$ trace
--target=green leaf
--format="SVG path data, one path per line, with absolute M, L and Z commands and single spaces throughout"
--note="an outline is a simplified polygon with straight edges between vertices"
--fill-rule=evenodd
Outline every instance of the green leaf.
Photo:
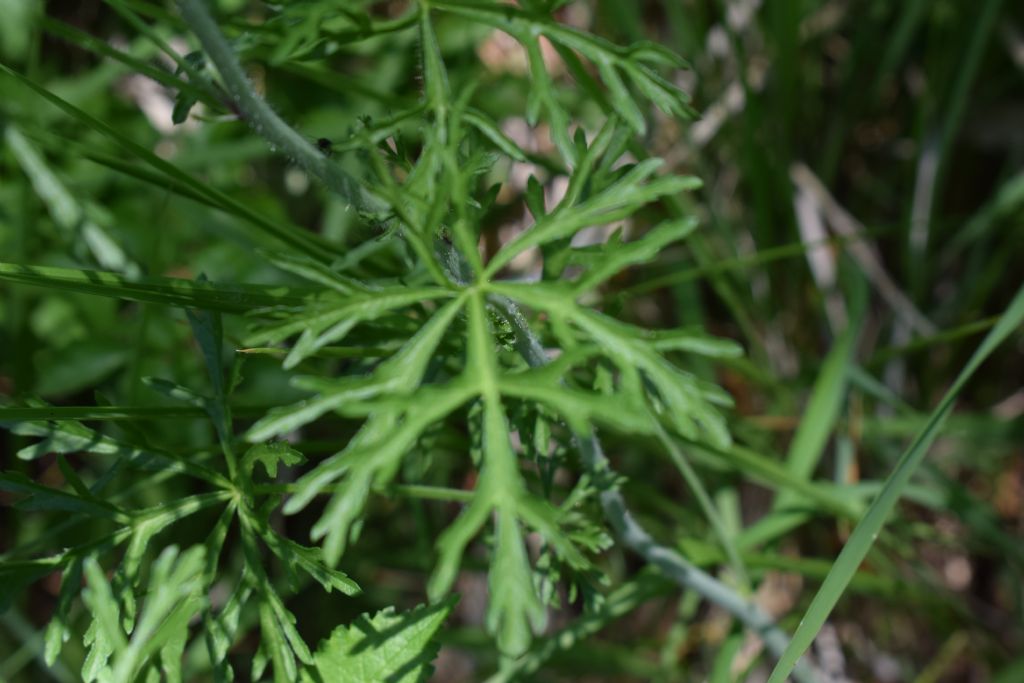
M 249 576 L 256 591 L 261 637 L 260 650 L 253 665 L 253 677 L 259 679 L 267 658 L 272 663 L 275 683 L 285 683 L 296 680 L 298 675 L 298 662 L 309 664 L 313 663 L 312 655 L 295 627 L 296 619 L 284 604 L 277 590 L 268 578 L 247 518 L 242 516 L 243 545 Z
M 325 384 L 318 377 L 316 386 L 308 388 L 319 392 L 318 396 L 292 405 L 271 410 L 247 431 L 246 438 L 251 442 L 263 440 L 297 429 L 332 410 L 336 410 L 349 403 L 367 400 L 384 393 L 399 395 L 411 393 L 419 386 L 427 367 L 451 322 L 464 305 L 464 296 L 443 305 L 397 353 L 379 366 L 369 378 L 346 378 Z M 300 388 L 307 388 L 300 377 L 293 382 Z
M 674 330 L 656 330 L 648 331 L 643 335 L 649 340 L 652 347 L 660 352 L 677 351 L 703 356 L 709 358 L 738 358 L 743 356 L 743 347 L 731 340 L 710 336 L 700 330 L 692 329 L 676 329 Z
M 307 298 L 287 288 L 278 286 L 267 287 L 234 284 L 226 285 L 172 278 L 154 277 L 127 278 L 117 274 L 101 271 L 0 263 L 0 280 L 34 286 L 98 295 L 122 300 L 155 303 L 177 307 L 187 307 L 231 313 L 246 313 L 257 309 L 283 305 L 288 306 L 302 305 Z
M 444 531 L 438 538 L 436 544 L 439 554 L 427 586 L 428 595 L 433 602 L 443 598 L 454 584 L 465 548 L 487 521 L 492 508 L 491 501 L 480 495 L 474 495 L 472 501 Z
M 328 288 L 345 296 L 350 296 L 358 292 L 368 292 L 370 288 L 357 280 L 343 275 L 320 262 L 302 255 L 285 253 L 271 252 L 265 255 L 272 263 L 283 270 L 299 276 L 309 281 Z
M 37 422 L 18 422 L 10 428 L 12 432 L 19 435 L 44 437 L 44 441 L 22 448 L 17 454 L 21 460 L 34 460 L 52 452 L 67 454 L 81 451 L 98 454 L 116 454 L 130 459 L 140 457 L 143 452 L 111 437 L 102 434 L 76 421 L 69 420 L 55 423 Z
M 138 467 L 145 467 L 158 462 L 167 472 L 181 472 L 213 483 L 227 484 L 222 475 L 199 463 L 192 462 L 185 456 L 136 446 L 102 434 L 72 419 L 58 422 L 18 422 L 8 428 L 14 433 L 23 435 L 40 436 L 43 440 L 21 449 L 16 455 L 22 460 L 35 460 L 49 453 L 86 453 L 116 456 L 128 464 Z M 0 418 L 4 414 L 0 408 Z
M 335 589 L 346 595 L 355 595 L 361 592 L 359 586 L 344 573 L 324 565 L 320 548 L 308 548 L 292 541 L 261 525 L 259 532 L 269 548 L 281 559 L 289 573 L 294 575 L 296 568 L 301 569 L 318 582 L 328 593 Z
M 585 258 L 581 255 L 570 256 L 571 262 L 582 263 L 587 267 L 587 271 L 575 283 L 576 296 L 579 296 L 594 289 L 600 284 L 628 266 L 648 262 L 656 258 L 667 245 L 685 238 L 697 227 L 698 221 L 694 218 L 687 218 L 662 223 L 632 242 L 623 243 L 618 232 L 593 255 L 589 255 Z
M 530 228 L 503 246 L 488 264 L 485 274 L 490 277 L 526 249 L 569 237 L 586 227 L 608 223 L 628 217 L 646 204 L 662 197 L 698 188 L 702 184 L 695 177 L 665 176 L 648 181 L 662 162 L 658 159 L 648 159 L 632 168 L 617 181 L 586 201 L 570 207 L 562 205 L 553 212 L 541 218 Z
M 147 386 L 165 396 L 188 404 L 199 408 L 208 414 L 208 409 L 209 398 L 198 393 L 189 388 L 166 379 L 153 377 L 143 377 L 142 382 Z
M 337 627 L 329 637 L 321 642 L 314 656 L 318 679 L 305 672 L 302 680 L 308 683 L 318 680 L 340 683 L 424 683 L 430 678 L 433 668 L 431 663 L 437 655 L 439 646 L 433 638 L 455 605 L 457 598 L 453 597 L 434 605 L 417 607 L 407 612 L 398 612 L 392 607 L 371 615 L 364 614 L 351 625 Z
M 537 596 L 533 582 L 533 573 L 528 560 L 521 532 L 513 512 L 507 509 L 499 511 L 496 524 L 495 541 L 488 580 L 490 594 L 487 615 L 488 630 L 496 634 L 498 647 L 502 653 L 513 657 L 523 654 L 528 649 L 533 637 L 532 631 L 541 632 L 546 624 L 546 608 Z
M 293 466 L 303 463 L 306 459 L 304 455 L 290 446 L 286 441 L 274 441 L 266 443 L 254 445 L 247 450 L 243 457 L 242 464 L 242 471 L 250 474 L 258 461 L 263 465 L 268 477 L 274 480 L 277 476 L 278 463 L 282 463 L 287 466 Z
M 0 491 L 25 494 L 25 497 L 16 502 L 15 507 L 25 510 L 60 511 L 117 519 L 123 522 L 128 520 L 127 514 L 114 505 L 93 497 L 86 498 L 35 483 L 23 474 L 16 472 L 0 473 Z
M 484 114 L 472 108 L 468 108 L 462 114 L 463 120 L 478 130 L 500 150 L 512 159 L 526 163 L 528 159 L 526 153 L 513 141 L 499 129 L 491 119 Z
M 651 414 L 643 404 L 634 397 L 618 395 L 603 395 L 567 388 L 556 381 L 548 381 L 547 373 L 529 371 L 501 377 L 501 389 L 503 394 L 528 399 L 544 405 L 563 416 L 575 431 L 589 432 L 591 423 L 601 424 L 621 433 L 650 434 L 655 432 Z
M 233 680 L 233 672 L 229 663 L 228 652 L 238 637 L 243 605 L 247 603 L 252 592 L 248 571 L 243 568 L 242 575 L 235 584 L 228 599 L 221 610 L 214 615 L 209 609 L 204 614 L 205 639 L 210 660 L 215 663 L 215 674 L 222 677 L 214 680 Z
M 409 409 L 401 423 L 397 425 L 397 414 L 389 411 L 377 411 L 364 425 L 344 450 L 328 458 L 298 481 L 296 491 L 286 504 L 284 510 L 287 515 L 299 511 L 330 483 L 341 477 L 346 477 L 337 487 L 321 518 L 312 528 L 311 537 L 315 540 L 323 538 L 325 559 L 331 566 L 336 563 L 342 552 L 352 524 L 360 513 L 373 483 L 383 486 L 394 476 L 400 459 L 411 449 L 424 430 L 468 401 L 476 392 L 474 387 L 465 382 L 454 382 L 440 387 L 421 390 L 408 398 Z
M 63 646 L 69 639 L 71 634 L 69 622 L 69 615 L 73 599 L 79 595 L 81 589 L 82 563 L 80 559 L 74 559 L 63 571 L 57 607 L 47 626 L 44 639 L 45 643 L 44 657 L 48 666 L 53 666 Z
M 221 318 L 219 313 L 208 311 L 186 309 L 186 314 L 203 356 L 214 391 L 214 401 L 223 402 L 227 396 L 226 385 L 226 374 L 223 359 L 223 330 Z
M 115 597 L 101 567 L 95 557 L 91 556 L 84 560 L 84 571 L 88 585 L 82 592 L 83 601 L 94 617 L 93 623 L 86 635 L 86 644 L 92 646 L 83 666 L 83 678 L 87 682 L 100 678 L 107 679 L 112 677 L 112 672 L 107 665 L 111 655 L 124 651 L 127 647 L 127 641 L 124 633 L 121 629 Z
M 326 345 L 338 342 L 360 323 L 376 319 L 396 309 L 404 308 L 425 301 L 453 296 L 453 291 L 439 288 L 396 288 L 359 294 L 338 302 L 314 307 L 300 315 L 293 315 L 284 322 L 268 325 L 248 337 L 245 344 L 250 346 L 278 343 L 295 334 L 302 334 L 284 362 L 285 369 L 293 367 L 310 355 Z
M 135 72 L 144 75 L 165 86 L 179 91 L 179 98 L 188 97 L 191 103 L 201 101 L 208 106 L 219 108 L 220 104 L 215 96 L 205 87 L 198 87 L 191 82 L 182 79 L 178 76 L 182 71 L 180 67 L 172 74 L 145 61 L 114 47 L 109 43 L 84 32 L 66 23 L 45 15 L 42 19 L 42 27 L 47 33 L 69 42 L 102 57 L 106 57 L 121 62 Z M 155 37 L 155 32 L 149 32 L 149 37 Z
M 691 440 L 703 439 L 720 448 L 727 448 L 732 441 L 724 419 L 715 406 L 731 404 L 731 397 L 719 388 L 705 383 L 671 363 L 659 352 L 648 336 L 658 337 L 642 329 L 616 320 L 593 310 L 576 305 L 563 286 L 532 284 L 528 286 L 492 283 L 491 290 L 547 313 L 555 320 L 574 325 L 620 369 L 620 385 L 615 395 L 623 399 L 627 409 L 633 406 L 628 402 L 645 393 L 654 413 L 667 422 L 678 435 Z M 638 426 L 642 423 L 630 417 L 630 423 Z M 571 405 L 565 412 L 569 416 L 574 409 Z
M 541 108 L 546 111 L 553 141 L 567 166 L 574 166 L 576 162 L 576 151 L 569 134 L 570 122 L 567 110 L 559 101 L 538 41 L 532 40 L 520 40 L 526 50 L 532 82 L 527 101 L 527 120 L 532 126 L 537 123 Z
M 176 545 L 167 547 L 152 565 L 144 609 L 133 632 L 128 647 L 115 655 L 114 680 L 131 681 L 147 661 L 167 645 L 171 645 L 187 638 L 189 620 L 202 609 L 205 603 L 204 586 L 202 579 L 205 562 L 205 548 L 199 544 L 179 555 Z
M 114 588 L 123 607 L 122 621 L 126 632 L 131 633 L 135 625 L 136 611 L 136 604 L 134 592 L 140 580 L 142 564 L 146 549 L 153 537 L 165 529 L 165 521 L 158 516 L 139 518 L 133 526 L 131 538 L 126 549 L 120 566 L 115 573 Z
M 665 48 L 646 41 L 625 47 L 618 46 L 603 38 L 560 23 L 540 13 L 498 3 L 482 3 L 469 0 L 432 0 L 430 6 L 490 25 L 511 35 L 525 47 L 529 56 L 533 80 L 531 94 L 535 102 L 531 108 L 534 112 L 544 103 L 551 118 L 550 124 L 557 134 L 559 123 L 567 123 L 556 118 L 565 110 L 552 99 L 550 82 L 539 49 L 538 36 L 544 36 L 558 47 L 582 55 L 597 66 L 612 94 L 612 99 L 620 113 L 625 112 L 635 130 L 643 131 L 642 120 L 638 121 L 636 112 L 628 111 L 636 108 L 615 70 L 619 70 L 649 99 L 667 114 L 680 118 L 695 118 L 697 114 L 689 105 L 689 95 L 654 72 L 648 65 L 657 65 L 683 69 L 686 62 Z
M 446 70 L 443 65 L 437 38 L 432 25 L 429 8 L 425 7 L 420 10 L 420 32 L 424 75 L 425 97 L 428 104 L 437 111 L 441 112 L 438 118 L 438 123 L 443 127 L 447 125 L 443 113 L 451 99 L 450 90 Z M 446 139 L 442 136 L 442 142 Z
M 330 388 L 323 387 L 323 391 L 317 396 L 291 405 L 272 408 L 246 432 L 246 439 L 251 442 L 264 440 L 293 431 L 315 420 L 326 413 L 340 408 L 348 403 L 371 398 L 387 390 L 390 383 L 385 380 L 379 380 L 375 377 L 368 378 L 358 377 L 335 381 Z M 301 378 L 296 378 L 296 381 L 301 388 Z
M 611 103 L 614 109 L 638 134 L 643 135 L 646 131 L 646 122 L 643 113 L 637 105 L 633 97 L 617 72 L 614 66 L 607 62 L 602 61 L 597 64 L 600 75 L 605 84 L 609 88 Z

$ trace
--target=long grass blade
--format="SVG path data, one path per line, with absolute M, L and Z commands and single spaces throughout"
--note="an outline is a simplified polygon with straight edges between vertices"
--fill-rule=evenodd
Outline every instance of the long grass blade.
M 889 515 L 908 485 L 910 478 L 922 461 L 950 413 L 958 395 L 977 369 L 996 348 L 1024 323 L 1024 287 L 1021 287 L 998 323 L 985 338 L 934 411 L 924 427 L 900 458 L 881 491 L 851 535 L 800 623 L 793 637 L 772 673 L 768 683 L 783 683 L 794 669 L 803 653 L 809 648 L 877 538 Z
M 272 306 L 297 306 L 308 301 L 301 291 L 282 286 L 228 285 L 206 283 L 176 278 L 146 277 L 131 279 L 114 273 L 92 270 L 0 263 L 0 280 L 27 285 L 85 293 L 124 300 L 241 314 L 260 308 Z

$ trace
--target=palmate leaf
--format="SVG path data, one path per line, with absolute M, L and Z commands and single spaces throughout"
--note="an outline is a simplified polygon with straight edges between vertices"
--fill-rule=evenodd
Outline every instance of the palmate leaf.
M 428 587 L 431 598 L 438 601 L 450 590 L 468 545 L 494 516 L 493 555 L 488 577 L 492 596 L 486 624 L 503 652 L 514 655 L 528 648 L 533 633 L 543 627 L 546 614 L 524 546 L 525 529 L 535 529 L 569 566 L 586 570 L 587 557 L 561 528 L 560 513 L 546 509 L 524 484 L 511 438 L 502 396 L 524 399 L 562 416 L 577 433 L 592 433 L 594 422 L 624 433 L 658 434 L 658 414 L 681 435 L 727 445 L 722 419 L 714 404 L 728 404 L 728 396 L 682 371 L 665 358 L 666 352 L 698 352 L 714 357 L 736 355 L 736 346 L 686 329 L 652 333 L 597 314 L 576 304 L 577 290 L 570 283 L 520 286 L 493 283 L 459 292 L 445 289 L 403 290 L 410 298 L 396 299 L 398 307 L 416 302 L 417 292 L 455 298 L 436 311 L 402 349 L 367 374 L 333 379 L 297 377 L 293 384 L 316 393 L 312 398 L 271 412 L 252 427 L 246 438 L 256 442 L 299 428 L 330 411 L 366 420 L 345 449 L 321 461 L 299 479 L 283 510 L 290 515 L 303 509 L 320 493 L 332 494 L 310 536 L 322 542 L 324 562 L 334 567 L 352 537 L 372 489 L 385 487 L 393 478 L 402 460 L 428 429 L 471 402 L 470 421 L 481 421 L 480 476 L 470 504 L 437 541 L 439 558 Z M 523 249 L 565 239 L 588 226 L 627 217 L 642 206 L 665 195 L 697 187 L 691 178 L 653 178 L 658 162 L 651 162 L 611 175 L 581 202 L 582 186 L 569 188 L 573 195 L 490 262 L 489 273 Z M 563 330 L 563 357 L 545 369 L 506 371 L 482 294 L 483 290 L 508 296 L 546 314 Z M 391 301 L 373 302 L 382 292 L 353 292 L 339 301 L 308 310 L 302 317 L 266 327 L 252 341 L 279 341 L 301 330 L 306 341 L 346 332 L 358 322 L 359 308 L 383 312 Z M 693 221 L 679 221 L 653 230 L 650 244 L 639 240 L 620 254 L 610 247 L 605 258 L 592 259 L 590 277 L 596 282 L 631 264 L 650 259 L 666 244 L 686 236 L 694 227 Z M 427 365 L 455 316 L 466 309 L 469 334 L 463 375 L 439 383 L 422 384 Z M 606 395 L 565 386 L 562 381 L 574 368 L 604 357 L 620 368 L 623 384 Z M 615 143 L 615 125 L 608 125 L 589 148 L 581 143 L 581 163 L 589 173 L 602 165 L 602 153 Z M 409 180 L 429 186 L 430 173 L 411 172 Z M 418 163 L 434 164 L 426 148 Z M 321 270 L 309 274 L 314 279 L 331 277 Z M 283 649 L 277 657 L 285 665 Z
M 428 587 L 435 599 L 449 589 L 465 547 L 482 526 L 492 510 L 496 513 L 495 544 L 489 574 L 490 600 L 487 616 L 487 628 L 496 636 L 499 648 L 509 655 L 519 655 L 528 647 L 532 637 L 531 631 L 543 629 L 546 611 L 535 590 L 518 518 L 520 501 L 527 493 L 510 440 L 508 420 L 502 405 L 498 379 L 498 365 L 483 298 L 478 292 L 469 302 L 469 333 L 466 365 L 474 370 L 483 403 L 482 447 L 483 461 L 474 500 L 458 519 L 439 539 L 437 545 L 441 556 Z
M 586 566 L 586 560 L 560 530 L 555 512 L 545 510 L 529 496 L 519 471 L 502 402 L 495 344 L 481 294 L 469 293 L 469 324 L 471 329 L 466 374 L 445 383 L 418 386 L 432 351 L 454 315 L 461 309 L 463 297 L 443 307 L 401 351 L 380 366 L 366 384 L 350 379 L 337 382 L 318 380 L 306 384 L 328 392 L 338 384 L 335 396 L 343 399 L 332 408 L 348 415 L 344 400 L 354 398 L 353 392 L 381 385 L 394 378 L 403 382 L 380 396 L 361 395 L 355 414 L 368 418 L 344 450 L 324 460 L 298 480 L 294 495 L 286 502 L 285 513 L 301 511 L 317 494 L 330 489 L 333 495 L 311 533 L 313 540 L 323 540 L 323 557 L 330 566 L 338 561 L 373 486 L 385 486 L 394 476 L 399 462 L 426 429 L 476 397 L 483 398 L 483 464 L 473 502 L 438 542 L 441 559 L 429 586 L 433 599 L 440 599 L 449 589 L 467 543 L 481 530 L 491 510 L 497 513 L 495 552 L 490 573 L 493 598 L 487 622 L 504 652 L 517 653 L 528 647 L 532 631 L 542 628 L 546 612 L 533 587 L 533 573 L 525 552 L 522 525 L 534 527 L 575 566 Z M 275 415 L 248 436 L 266 437 L 268 425 L 293 426 L 288 420 L 312 414 L 307 410 L 320 399 L 313 399 L 287 415 Z M 607 413 L 615 413 L 610 401 Z
M 303 673 L 302 682 L 310 683 L 317 680 L 341 683 L 426 683 L 432 672 L 431 661 L 437 656 L 438 644 L 433 639 L 457 601 L 454 597 L 434 605 L 417 607 L 410 611 L 398 613 L 392 607 L 372 615 L 362 615 L 350 625 L 337 627 L 330 637 L 321 642 L 314 656 L 317 679 L 307 672 Z

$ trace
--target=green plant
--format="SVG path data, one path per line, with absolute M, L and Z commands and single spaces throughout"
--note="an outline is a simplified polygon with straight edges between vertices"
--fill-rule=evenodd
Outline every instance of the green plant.
M 712 363 L 742 364 L 740 346 L 694 326 L 654 329 L 626 321 L 604 297 L 612 277 L 645 264 L 704 229 L 686 195 L 701 188 L 696 178 L 667 171 L 643 149 L 655 108 L 666 122 L 692 117 L 688 97 L 667 77 L 687 64 L 658 43 L 617 45 L 553 19 L 563 2 L 496 3 L 424 0 L 385 20 L 358 2 L 343 10 L 315 1 L 263 7 L 259 23 L 231 14 L 216 22 L 202 0 L 178 0 L 174 14 L 146 1 L 108 0 L 141 40 L 121 51 L 49 18 L 46 30 L 157 80 L 175 92 L 174 123 L 197 119 L 206 130 L 244 121 L 252 137 L 322 184 L 338 225 L 331 236 L 305 230 L 283 212 L 264 211 L 136 142 L 134 136 L 34 79 L 4 67 L 7 81 L 18 81 L 90 133 L 73 142 L 16 117 L 4 129 L 8 145 L 57 224 L 79 235 L 80 259 L 104 270 L 0 263 L 0 277 L 8 281 L 184 310 L 206 377 L 181 363 L 153 376 L 136 367 L 129 397 L 147 387 L 162 403 L 56 407 L 32 399 L 0 410 L 14 435 L 37 438 L 17 452 L 23 462 L 55 457 L 63 487 L 6 471 L 0 485 L 26 514 L 73 514 L 53 529 L 23 540 L 1 567 L 8 599 L 30 581 L 61 571 L 60 601 L 46 631 L 44 658 L 52 666 L 72 634 L 85 638 L 84 680 L 274 675 L 274 680 L 424 680 L 437 647 L 435 635 L 454 606 L 455 581 L 467 567 L 487 573 L 486 625 L 495 680 L 529 675 L 553 654 L 650 598 L 679 588 L 720 608 L 761 637 L 785 679 L 846 587 L 967 379 L 1024 318 L 1024 299 L 1017 295 L 871 505 L 869 494 L 810 478 L 845 396 L 855 332 L 849 328 L 822 367 L 809 410 L 783 464 L 734 442 L 725 416 L 733 401 L 708 370 Z M 186 198 L 199 208 L 191 216 L 212 226 L 224 215 L 240 241 L 257 249 L 255 285 L 201 275 L 191 279 L 144 276 L 138 264 L 46 166 L 39 150 L 61 146 L 142 186 Z M 374 92 L 370 115 L 349 118 L 324 145 L 319 131 L 291 125 L 261 98 L 235 55 L 344 91 L 348 76 L 321 68 L 336 53 L 384 60 L 376 48 L 388 37 L 416 54 L 423 92 L 416 98 Z M 860 523 L 792 642 L 754 600 L 749 548 L 777 538 L 817 512 Z M 425 606 L 334 620 L 318 649 L 311 648 L 288 598 L 298 592 L 375 593 L 373 567 L 386 553 L 361 562 L 356 551 L 387 514 L 415 519 L 419 553 L 408 564 L 425 574 Z M 489 106 L 478 69 L 452 67 L 443 56 L 439 22 L 451 22 L 447 36 L 497 28 L 521 44 L 527 63 L 526 121 L 550 131 L 552 154 L 542 155 L 506 134 Z M 645 460 L 665 455 L 695 500 L 694 539 L 719 572 L 699 568 L 693 548 L 648 528 L 652 514 L 629 512 L 616 449 L 640 441 Z M 771 515 L 741 534 L 696 467 L 726 467 L 780 491 Z M 517 201 L 532 217 L 532 225 L 503 243 L 492 235 L 503 179 L 513 164 L 531 162 L 535 171 Z M 237 673 L 228 653 L 252 633 L 259 633 L 252 665 Z M 650 570 L 630 572 L 604 561 L 614 545 L 630 551 Z M 245 401 L 249 370 L 276 383 L 257 406 Z M 550 45 L 578 86 L 566 93 L 548 72 Z M 629 225 L 593 247 L 578 244 L 584 230 L 621 223 Z M 581 612 L 559 638 L 541 637 L 551 614 Z M 166 43 L 170 30 L 193 33 L 197 50 L 181 57 Z M 514 264 L 533 253 L 543 262 L 538 278 L 523 278 Z M 554 201 L 545 196 L 545 181 L 564 178 L 565 195 Z M 190 420 L 195 438 L 172 434 L 170 420 Z M 154 49 L 176 64 L 172 72 L 147 60 Z M 114 420 L 121 430 L 90 428 L 91 420 Z M 76 529 L 89 529 L 86 542 L 66 543 Z M 83 575 L 85 620 L 75 611 Z M 155 539 L 171 531 L 186 549 Z

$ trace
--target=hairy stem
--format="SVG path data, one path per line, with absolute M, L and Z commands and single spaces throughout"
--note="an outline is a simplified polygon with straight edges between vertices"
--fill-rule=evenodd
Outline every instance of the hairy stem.
M 369 212 L 380 208 L 379 202 L 364 191 L 357 181 L 284 121 L 256 91 L 207 8 L 204 0 L 176 0 L 179 10 L 219 73 L 237 109 L 246 122 L 273 147 L 282 151 L 303 169 L 323 182 L 329 189 L 345 199 L 359 211 Z
M 383 218 L 388 215 L 387 207 L 379 198 L 366 191 L 360 183 L 279 117 L 276 113 L 256 91 L 252 83 L 245 74 L 234 53 L 205 5 L 205 0 L 177 0 L 177 4 L 185 21 L 196 35 L 224 82 L 241 116 L 259 136 L 265 139 L 274 150 L 279 150 L 361 213 L 375 215 Z M 444 270 L 431 251 L 430 242 L 410 228 L 404 235 L 437 284 L 444 286 L 457 281 L 446 277 Z M 385 224 L 397 221 L 392 217 L 384 220 Z M 395 205 L 395 211 L 402 217 L 401 209 Z

